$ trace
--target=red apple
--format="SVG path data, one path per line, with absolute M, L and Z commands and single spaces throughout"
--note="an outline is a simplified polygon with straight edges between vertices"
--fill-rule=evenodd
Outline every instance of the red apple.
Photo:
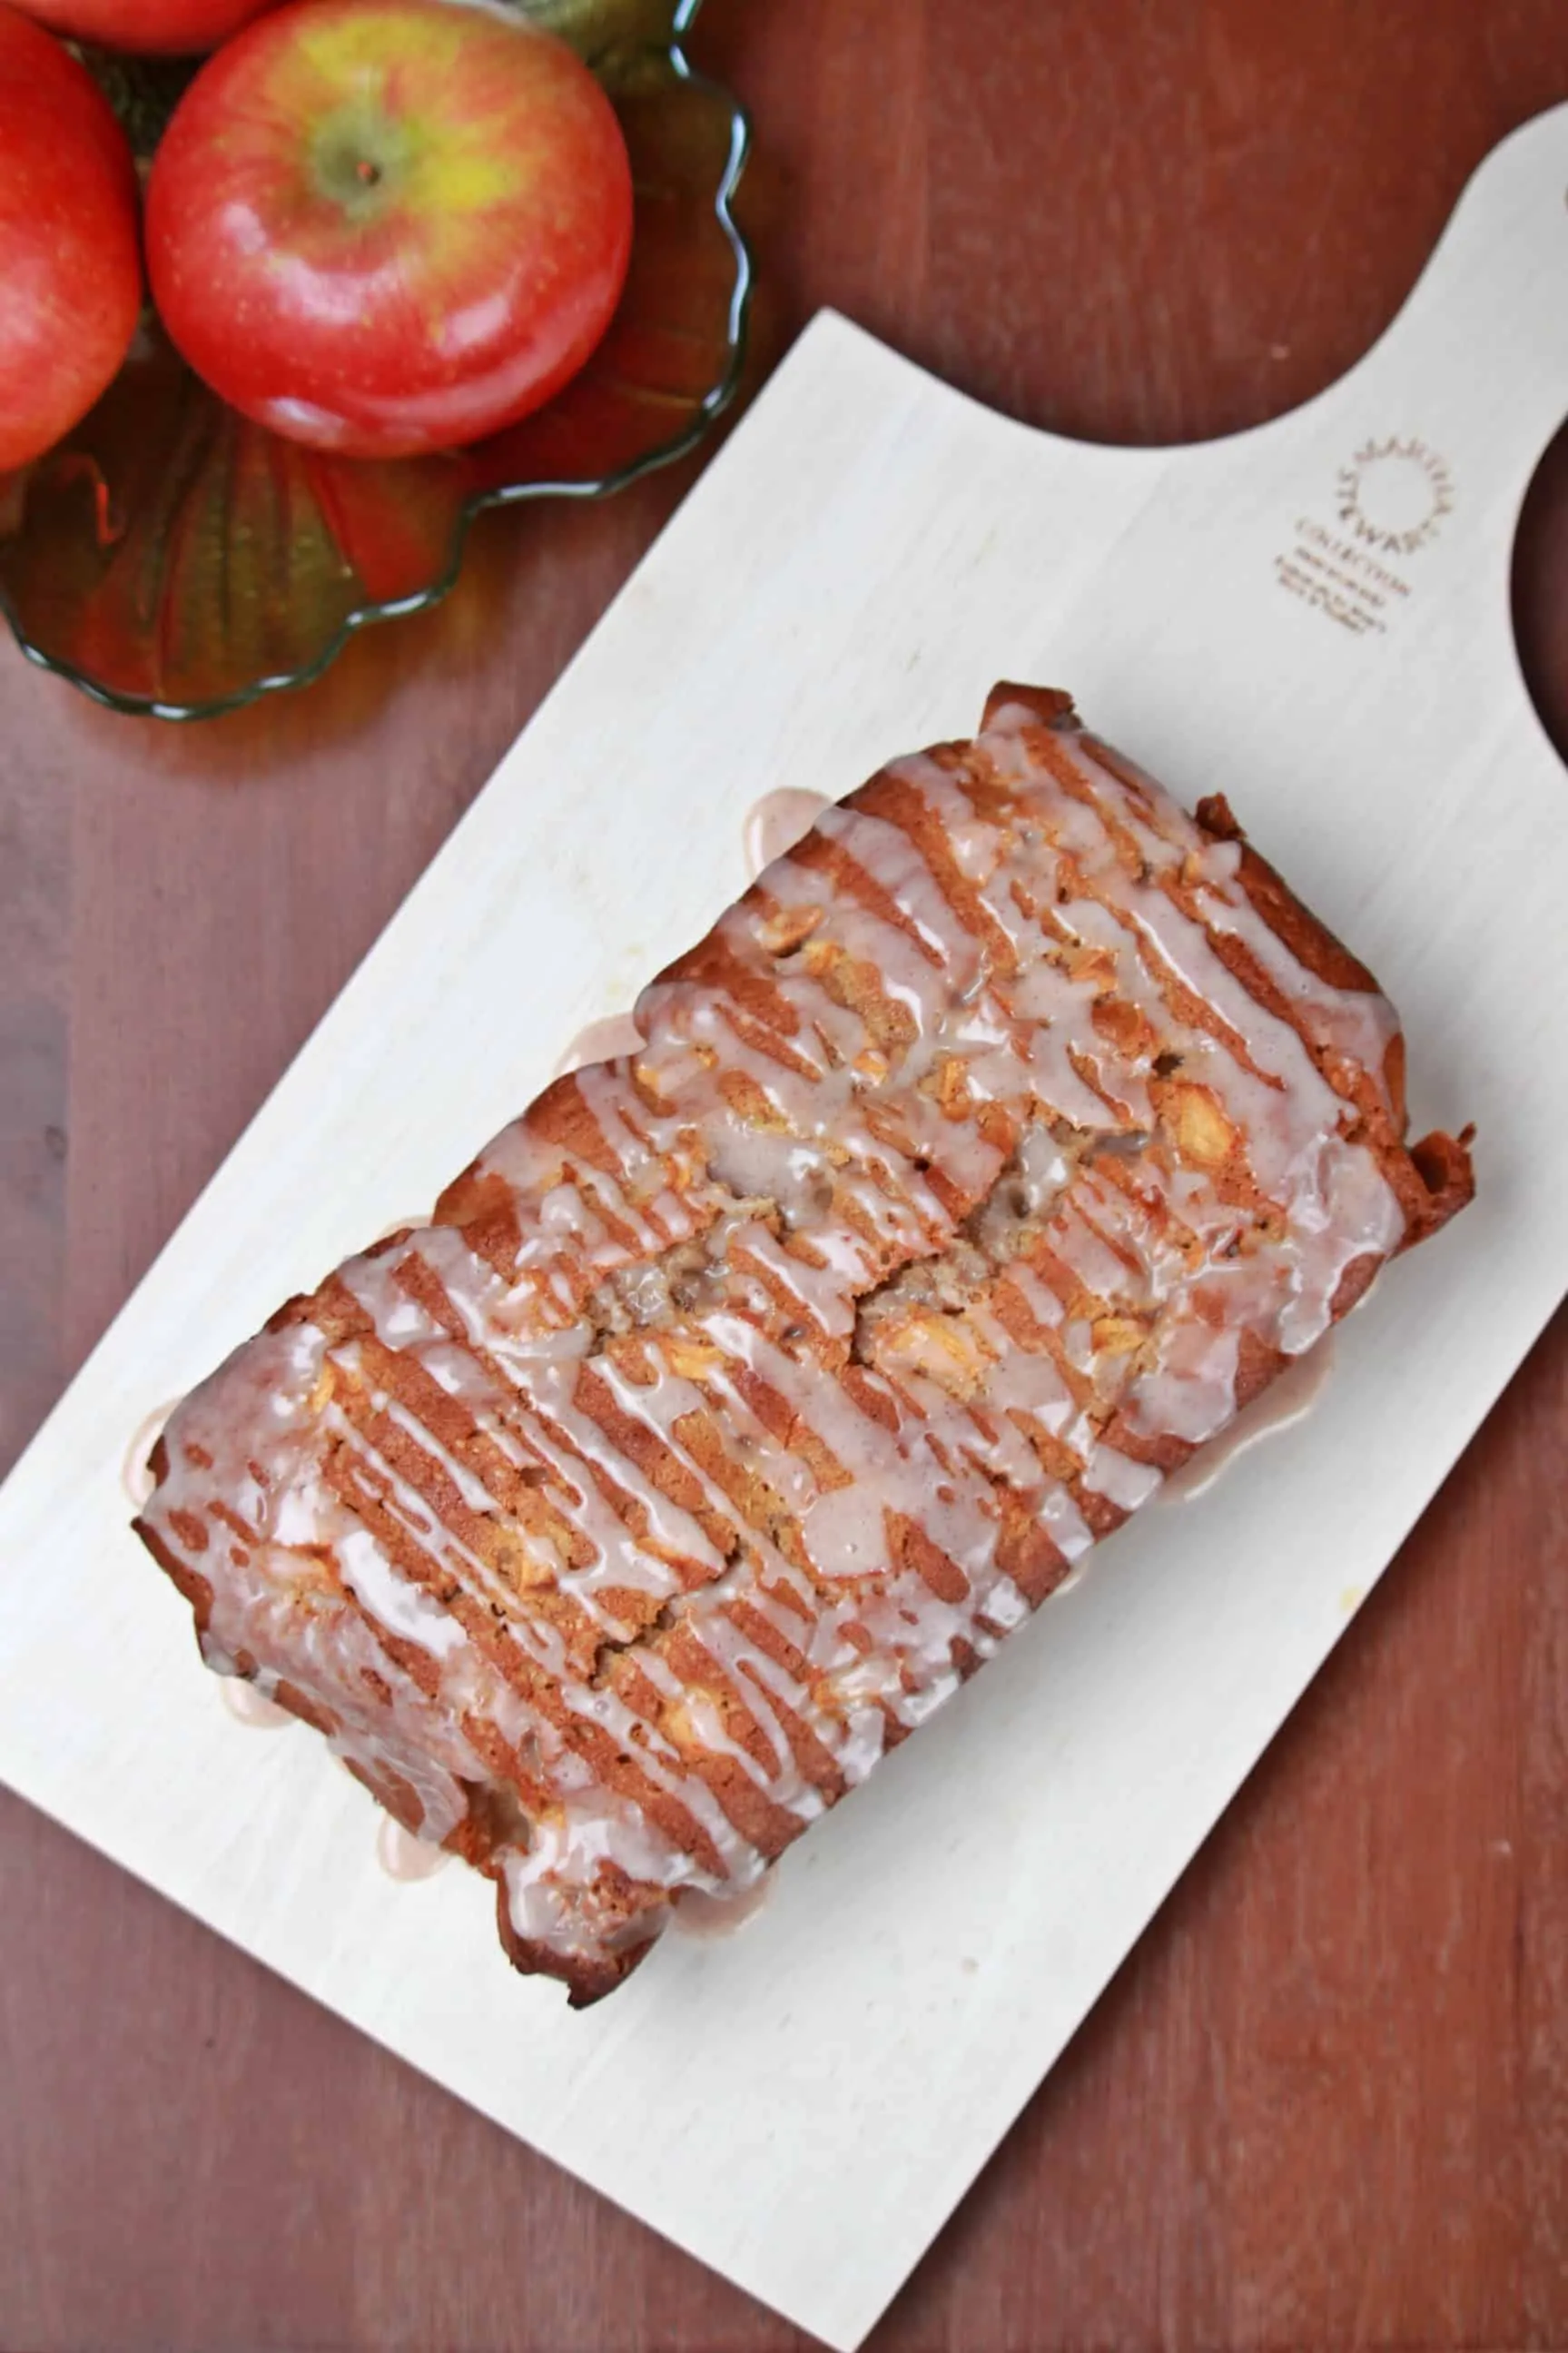
M 230 404 L 277 431 L 342 454 L 385 458 L 479 439 L 538 406 L 583 365 L 606 328 L 626 278 L 633 219 L 630 167 L 614 110 L 592 76 L 563 42 L 477 0 L 305 0 L 254 23 L 201 69 L 175 112 L 156 154 L 146 201 L 149 269 L 155 299 L 172 337 L 195 369 Z
M 131 53 L 192 55 L 213 49 L 274 0 L 26 0 L 26 12 L 64 35 Z
M 7 5 L 0 5 L 0 472 L 13 469 L 43 452 L 77 423 L 114 377 L 134 332 L 141 304 L 137 185 L 132 151 L 109 106 L 87 72 L 51 36 Z

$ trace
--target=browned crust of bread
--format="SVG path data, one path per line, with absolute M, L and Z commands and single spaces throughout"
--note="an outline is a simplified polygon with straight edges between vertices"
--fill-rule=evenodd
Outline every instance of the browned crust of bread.
M 1272 866 L 1255 850 L 1222 793 L 1200 798 L 1194 813 L 1199 827 L 1215 839 L 1235 841 L 1241 849 L 1240 881 L 1253 905 L 1305 968 L 1334 987 L 1375 994 L 1379 987 L 1374 977 L 1315 914 L 1306 908 Z
M 1047 727 L 1072 715 L 1075 708 L 1072 695 L 1064 690 L 1005 681 L 996 682 L 986 696 L 981 723 L 982 733 L 992 725 L 1001 710 L 1012 704 L 1027 710 Z
M 199 1637 L 209 1624 L 215 1598 L 210 1581 L 183 1562 L 151 1524 L 139 1514 L 131 1524 L 134 1533 L 193 1609 L 195 1630 Z
M 592 1962 L 578 1956 L 567 1960 L 547 1945 L 520 1937 L 509 1914 L 505 1884 L 498 1879 L 496 1908 L 499 1937 L 508 1958 L 521 1974 L 549 1976 L 568 1988 L 568 2006 L 575 2010 L 590 2007 L 615 1990 L 642 1964 L 656 1940 L 652 1937 Z
M 1367 968 L 1293 892 L 1273 867 L 1252 848 L 1223 794 L 1200 798 L 1194 813 L 1198 825 L 1214 839 L 1237 842 L 1241 849 L 1240 882 L 1255 908 L 1306 969 L 1338 989 L 1375 993 L 1379 985 Z M 1458 1139 L 1439 1131 L 1402 1147 L 1403 1167 L 1390 1163 L 1384 1167 L 1406 1213 L 1407 1229 L 1400 1249 L 1407 1249 L 1435 1233 L 1474 1198 L 1475 1181 L 1470 1150 L 1475 1130 L 1467 1127 Z M 1403 1124 L 1405 1105 L 1405 1039 L 1400 1030 L 1391 1042 L 1384 1068 L 1398 1125 Z M 1347 1295 L 1346 1307 L 1362 1295 L 1376 1271 L 1375 1265 Z

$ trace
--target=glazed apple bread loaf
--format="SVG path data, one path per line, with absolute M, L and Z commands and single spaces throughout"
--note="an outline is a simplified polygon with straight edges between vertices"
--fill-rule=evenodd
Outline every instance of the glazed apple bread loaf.
M 384 1239 L 283 1309 L 175 1411 L 157 1446 L 139 1533 L 194 1609 L 204 1656 L 309 1722 L 403 1825 L 456 1851 L 496 1882 L 501 1939 L 518 1967 L 563 1978 L 579 2005 L 606 1993 L 643 1957 L 686 1891 L 737 1896 L 985 1661 L 1086 1554 L 1354 1303 L 1389 1257 L 1436 1230 L 1471 1194 L 1468 1138 L 1405 1144 L 1401 1030 L 1371 976 L 1301 907 L 1215 798 L 1188 816 L 1151 779 L 1082 729 L 1065 694 L 999 686 L 975 738 L 898 760 L 821 818 L 637 1005 L 641 1050 L 560 1078 L 448 1188 L 428 1226 Z

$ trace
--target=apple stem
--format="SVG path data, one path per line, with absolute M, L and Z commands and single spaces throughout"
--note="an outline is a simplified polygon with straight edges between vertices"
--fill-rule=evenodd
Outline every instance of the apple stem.
M 370 160 L 361 158 L 354 166 L 355 175 L 363 185 L 374 185 L 379 182 L 381 175 L 380 167 Z

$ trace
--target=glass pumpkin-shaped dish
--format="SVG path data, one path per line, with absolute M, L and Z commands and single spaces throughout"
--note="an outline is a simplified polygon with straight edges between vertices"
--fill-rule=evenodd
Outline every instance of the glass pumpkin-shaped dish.
M 626 139 L 634 173 L 634 242 L 627 284 L 606 336 L 583 372 L 539 411 L 478 445 L 436 456 L 376 462 L 335 458 L 281 438 L 233 411 L 192 374 L 149 316 L 114 385 L 66 441 L 22 473 L 0 480 L 0 605 L 26 656 L 116 709 L 172 718 L 209 716 L 318 676 L 357 628 L 435 603 L 455 581 L 469 520 L 483 507 L 552 495 L 601 497 L 690 449 L 732 397 L 741 367 L 751 280 L 749 253 L 730 210 L 749 143 L 745 115 L 731 94 L 690 69 L 680 45 L 701 0 L 510 0 L 574 46 L 611 95 Z

